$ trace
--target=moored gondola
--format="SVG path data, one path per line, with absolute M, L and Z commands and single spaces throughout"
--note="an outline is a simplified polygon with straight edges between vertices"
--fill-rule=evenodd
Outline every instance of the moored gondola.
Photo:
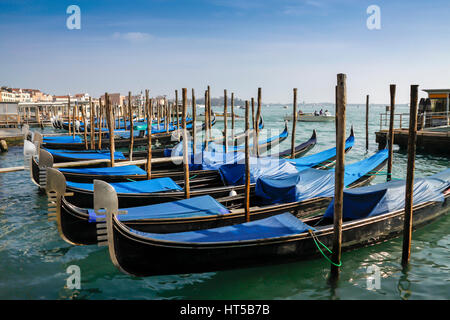
M 65 142 L 57 141 L 45 141 L 45 136 L 42 142 L 42 147 L 49 149 L 74 150 L 85 150 L 85 143 L 81 140 Z M 152 138 L 153 144 L 166 145 L 178 143 L 180 136 L 179 138 L 178 129 L 173 129 L 167 133 L 165 130 L 157 130 L 157 133 L 152 133 Z M 130 145 L 129 131 L 115 131 L 119 137 L 114 142 L 116 148 L 126 148 Z M 134 146 L 137 147 L 147 145 L 148 139 L 144 136 L 145 126 L 144 130 L 140 130 L 141 134 L 138 136 L 134 137 Z M 109 139 L 104 139 L 102 142 L 102 148 L 109 148 Z M 205 123 L 197 124 L 197 132 L 205 129 Z M 189 132 L 192 132 L 193 128 L 192 121 L 187 127 Z M 211 122 L 212 127 L 216 123 L 215 118 L 213 118 Z M 103 135 L 108 136 L 109 132 L 105 129 Z M 124 136 L 128 132 L 128 137 Z
M 331 246 L 334 236 L 331 204 L 325 214 L 301 220 L 288 213 L 281 214 L 264 219 L 236 225 L 206 230 L 165 234 L 142 232 L 134 229 L 119 220 L 118 216 L 122 213 L 118 208 L 118 201 L 113 188 L 104 181 L 95 180 L 97 194 L 95 208 L 99 215 L 107 215 L 97 227 L 99 245 L 107 245 L 112 263 L 122 272 L 136 276 L 145 276 L 194 273 L 240 268 L 302 260 L 319 256 L 318 241 L 325 246 Z M 398 201 L 404 197 L 404 181 L 344 191 L 344 222 L 342 226 L 342 251 L 374 244 L 399 236 L 402 232 L 404 224 L 404 202 Z M 441 173 L 424 179 L 417 179 L 414 190 L 413 227 L 417 228 L 429 223 L 450 211 L 450 168 Z
M 202 195 L 174 202 L 144 207 L 127 208 L 131 211 L 127 216 L 126 224 L 141 231 L 164 233 L 211 228 L 240 223 L 245 220 L 245 214 L 243 208 L 243 195 L 227 196 L 214 200 L 209 193 L 205 192 Z M 250 209 L 252 220 L 265 218 L 280 213 L 288 211 L 292 212 L 299 216 L 311 213 L 325 207 L 330 202 L 334 183 L 330 178 L 335 173 L 312 169 L 312 172 L 307 172 L 305 178 L 301 182 L 306 188 L 310 187 L 315 190 L 306 192 L 297 199 L 292 199 L 290 202 L 259 206 L 259 199 L 258 192 L 253 191 L 252 196 L 255 200 Z M 69 190 L 66 186 L 66 182 L 63 175 L 55 169 L 49 169 L 48 176 L 47 193 L 52 192 L 56 194 L 59 202 L 57 208 L 59 230 L 70 243 L 79 244 L 91 244 L 96 242 L 95 233 L 95 216 L 91 210 L 79 208 L 69 202 L 70 196 L 64 196 Z M 346 185 L 350 188 L 366 185 L 386 163 L 387 151 L 381 151 L 370 158 L 348 166 Z M 202 210 L 195 209 L 209 203 L 212 207 Z M 318 192 L 317 185 L 323 185 Z M 365 162 L 365 170 L 360 169 Z M 183 199 L 181 192 L 179 199 Z M 226 208 L 224 212 L 221 208 Z M 356 171 L 353 167 L 357 167 Z
M 206 169 L 208 175 L 213 170 L 221 170 L 217 177 L 213 182 L 202 185 L 196 185 L 196 188 L 192 190 L 192 196 L 197 196 L 209 194 L 216 198 L 226 197 L 231 193 L 240 193 L 244 192 L 244 183 L 241 181 L 243 176 L 242 171 L 243 154 L 238 152 L 225 154 L 217 153 L 206 153 L 202 152 L 195 155 L 191 167 L 193 171 L 189 175 L 195 176 L 194 172 L 202 171 Z M 183 190 L 176 190 L 178 184 L 172 180 L 168 185 L 160 186 L 156 181 L 150 182 L 138 181 L 118 184 L 119 189 L 123 191 L 119 193 L 119 201 L 121 207 L 127 207 L 152 204 L 177 200 L 181 199 L 185 196 Z M 252 158 L 255 164 L 254 166 L 255 175 L 262 174 L 258 168 L 263 161 L 265 169 L 269 167 L 275 168 L 283 161 L 287 166 L 293 164 L 296 168 L 291 170 L 301 171 L 310 168 L 327 168 L 331 166 L 336 155 L 334 147 L 314 155 L 298 159 Z M 68 190 L 74 193 L 74 196 L 67 200 L 73 204 L 80 207 L 89 208 L 93 207 L 93 188 L 92 184 L 88 184 L 68 182 Z M 230 175 L 230 179 L 224 179 L 226 172 L 229 167 L 237 173 L 238 180 Z M 354 142 L 354 137 L 350 134 L 346 144 L 346 151 L 350 150 Z M 251 189 L 255 186 L 252 182 Z M 158 186 L 153 189 L 153 185 Z M 200 159 L 196 159 L 198 155 Z
M 86 167 L 80 168 L 63 168 L 59 170 L 63 173 L 68 181 L 86 183 L 91 183 L 95 179 L 102 180 L 108 182 L 118 182 L 147 180 L 147 173 L 139 167 L 134 165 L 128 166 L 112 167 L 96 167 L 90 168 Z M 39 168 L 43 169 L 53 166 L 54 160 L 52 154 L 43 149 L 39 149 L 39 157 L 33 157 L 31 162 L 32 174 L 33 183 L 39 184 Z M 175 180 L 182 180 L 185 173 L 181 170 L 153 170 L 152 174 L 152 178 L 170 177 Z M 299 144 L 295 149 L 297 158 L 301 150 L 313 148 L 317 140 L 315 130 L 314 131 L 312 137 L 306 142 Z M 221 178 L 216 170 L 196 170 L 191 172 L 191 176 L 201 175 L 204 180 L 208 176 L 217 179 Z M 165 151 L 159 151 L 159 154 L 154 152 L 158 150 L 152 150 L 152 158 L 162 157 Z M 290 156 L 291 148 L 279 153 L 286 156 Z M 135 158 L 141 157 L 140 152 L 136 152 Z M 42 157 L 42 163 L 39 161 Z

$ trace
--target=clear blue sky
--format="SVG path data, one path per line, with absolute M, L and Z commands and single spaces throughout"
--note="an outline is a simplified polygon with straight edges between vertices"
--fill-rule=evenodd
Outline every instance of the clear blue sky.
M 221 0 L 65 1 L 52 1 L 0 0 L 0 84 L 16 87 L 38 88 L 53 94 L 88 92 L 96 96 L 106 92 L 134 92 L 148 88 L 152 94 L 173 94 L 173 89 L 194 88 L 200 97 L 207 85 L 211 86 L 213 96 L 222 95 L 225 88 L 246 99 L 256 95 L 258 87 L 263 87 L 263 102 L 291 102 L 292 87 L 298 87 L 301 102 L 334 102 L 334 89 L 337 73 L 346 73 L 348 78 L 348 103 L 364 103 L 366 94 L 371 94 L 373 103 L 387 103 L 389 99 L 389 83 L 397 84 L 397 103 L 409 102 L 409 85 L 418 83 L 421 89 L 450 87 L 450 0 L 429 1 L 413 0 L 406 1 L 324 0 Z M 66 25 L 66 9 L 73 3 L 81 8 L 81 30 L 67 30 Z M 381 8 L 381 30 L 367 30 L 367 7 L 374 4 Z

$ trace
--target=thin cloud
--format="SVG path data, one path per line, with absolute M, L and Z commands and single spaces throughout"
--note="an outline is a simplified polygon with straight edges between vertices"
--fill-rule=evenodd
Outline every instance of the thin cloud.
M 130 32 L 124 33 L 116 32 L 112 35 L 114 39 L 119 39 L 128 41 L 133 42 L 144 42 L 153 39 L 153 37 L 151 34 L 140 32 Z

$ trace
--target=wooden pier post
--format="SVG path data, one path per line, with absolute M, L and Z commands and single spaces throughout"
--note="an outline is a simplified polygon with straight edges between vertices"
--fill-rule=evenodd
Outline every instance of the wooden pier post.
M 109 126 L 109 139 L 110 147 L 109 145 L 110 153 L 110 157 L 111 161 L 110 166 L 113 167 L 115 166 L 115 162 L 114 155 L 115 151 L 114 134 L 114 125 L 113 121 L 114 121 L 112 108 L 108 93 L 105 93 L 105 96 L 106 110 Z
M 233 146 L 234 144 L 234 136 L 235 122 L 234 105 L 234 94 L 232 91 L 231 96 L 231 139 L 233 142 Z
M 366 122 L 365 126 L 366 132 L 366 151 L 368 151 L 369 147 L 369 95 L 366 95 Z
M 262 101 L 262 96 L 261 89 L 259 86 L 258 90 L 257 105 L 257 109 L 255 123 L 256 145 L 255 143 L 256 152 L 256 156 L 259 157 L 260 157 L 259 141 L 259 119 L 261 115 Z
M 413 205 L 413 195 L 414 175 L 415 165 L 416 147 L 417 125 L 417 115 L 418 93 L 418 85 L 411 85 L 410 102 L 410 117 L 409 126 L 408 149 L 407 174 L 406 176 L 405 199 L 405 214 L 404 219 L 403 240 L 402 263 L 403 267 L 406 267 L 409 262 L 412 235 Z
M 339 277 L 339 267 L 341 259 L 342 230 L 343 210 L 344 171 L 345 169 L 345 140 L 346 118 L 346 105 L 347 101 L 346 92 L 346 74 L 337 74 L 336 99 L 336 156 L 335 179 L 334 212 L 334 226 L 333 249 L 331 269 L 331 278 L 336 281 Z
M 249 134 L 248 136 L 249 130 L 249 103 L 247 99 L 245 102 L 246 109 L 245 114 L 245 208 L 246 222 L 250 222 L 250 165 L 249 160 L 250 162 L 249 154 L 250 150 L 249 149 Z
M 182 87 L 182 115 L 183 137 L 183 141 L 182 139 L 183 147 L 183 157 L 184 179 L 184 194 L 186 199 L 190 198 L 189 171 L 189 162 L 188 155 L 189 151 L 188 148 L 187 127 L 186 123 L 187 105 L 187 89 Z
M 227 91 L 225 88 L 224 93 L 224 134 L 223 132 L 224 145 L 225 153 L 229 152 L 228 151 L 228 147 L 227 130 Z
M 151 170 L 152 148 L 152 134 L 151 123 L 152 125 L 151 113 L 153 109 L 153 99 L 149 99 L 149 91 L 150 90 L 146 89 L 145 94 L 146 98 L 145 105 L 145 113 L 147 121 L 147 149 L 148 153 L 147 158 L 147 163 L 146 167 L 147 175 L 147 179 L 151 179 Z
M 291 158 L 294 159 L 295 157 L 295 136 L 296 132 L 297 114 L 297 88 L 294 88 L 293 91 L 293 117 L 292 128 L 291 147 Z
M 103 125 L 103 111 L 102 100 L 103 99 L 99 98 L 99 116 L 98 129 L 99 129 L 98 136 L 99 136 L 98 143 L 98 147 L 100 151 L 102 148 L 102 137 L 103 129 L 102 131 Z
M 178 92 L 179 91 L 175 90 L 175 109 L 176 117 L 177 129 L 177 133 L 179 133 L 179 120 L 178 103 Z M 179 135 L 178 136 L 179 138 Z
M 255 129 L 255 110 L 254 99 L 252 96 L 251 101 L 252 115 L 251 113 L 252 120 L 252 129 Z
M 89 96 L 90 115 L 90 147 L 93 151 L 95 148 L 95 129 L 94 125 L 95 115 L 95 107 L 92 102 L 92 98 L 90 97 Z
M 208 151 L 208 141 L 209 143 L 208 135 L 209 129 L 208 120 L 209 116 L 208 105 L 208 92 L 209 91 L 205 90 L 205 110 L 204 114 L 205 114 L 204 118 L 205 124 L 205 130 L 204 132 L 205 136 L 204 141 L 205 139 L 205 145 L 204 150 Z
M 254 99 L 252 96 L 251 100 L 252 114 L 251 113 L 252 120 L 253 138 L 253 148 L 252 153 L 255 154 L 256 152 L 256 147 L 257 143 L 255 131 L 255 112 Z
M 157 115 L 157 126 L 158 130 L 160 130 L 161 114 L 160 109 L 158 105 L 154 106 L 156 107 Z M 145 107 L 144 105 L 144 109 L 145 111 Z
M 75 132 L 77 128 L 76 129 L 77 113 L 76 115 L 77 111 L 77 106 L 76 103 L 73 109 L 73 128 L 72 135 L 74 139 L 75 137 Z
M 391 83 L 390 88 L 390 119 L 389 126 L 388 145 L 388 149 L 389 155 L 388 153 L 387 175 L 387 181 L 391 181 L 392 177 L 393 154 L 394 130 L 394 126 L 395 108 L 395 101 L 396 85 Z
M 86 113 L 85 108 L 86 108 L 83 104 L 81 107 L 82 116 L 84 127 L 84 138 L 85 150 L 87 150 L 89 149 L 88 145 L 87 136 L 87 130 Z
M 209 133 L 208 139 L 211 140 L 212 138 L 212 125 L 211 121 L 212 115 L 211 96 L 210 92 L 210 88 L 209 84 L 207 89 L 208 101 L 208 135 Z
M 193 147 L 192 150 L 194 156 L 196 152 L 196 133 L 197 135 L 196 126 L 196 121 L 197 117 L 196 113 L 196 102 L 194 89 L 192 89 L 192 108 L 193 122 L 192 133 L 193 137 L 192 138 Z
M 71 108 L 70 96 L 66 96 L 68 97 L 68 123 L 69 131 L 69 135 L 71 135 L 71 113 L 70 106 Z
M 133 111 L 131 99 L 131 91 L 129 91 L 128 96 L 128 110 L 130 121 L 130 136 L 129 155 L 129 160 L 132 161 L 133 159 L 134 138 L 134 130 Z

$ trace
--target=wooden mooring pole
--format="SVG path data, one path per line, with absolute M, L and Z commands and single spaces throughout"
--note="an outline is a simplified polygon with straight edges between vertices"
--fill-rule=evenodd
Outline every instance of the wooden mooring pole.
M 145 105 L 145 114 L 147 121 L 147 149 L 148 153 L 147 158 L 147 163 L 146 167 L 147 175 L 147 179 L 151 179 L 151 170 L 152 148 L 152 126 L 151 128 L 152 120 L 151 115 L 153 107 L 153 99 L 149 100 L 149 91 L 150 90 L 146 89 L 145 94 L 146 98 Z M 165 121 L 167 120 L 166 118 Z
M 255 122 L 256 146 L 255 144 L 257 158 L 258 157 L 260 156 L 259 141 L 259 119 L 261 115 L 262 101 L 262 96 L 261 89 L 259 86 L 258 90 L 257 105 L 257 109 Z
M 98 149 L 101 150 L 102 148 L 102 136 L 103 130 L 102 132 L 103 124 L 103 111 L 102 100 L 100 97 L 99 102 L 99 107 L 98 118 L 99 116 L 98 125 L 98 138 L 99 136 L 98 143 Z
M 197 117 L 196 113 L 196 102 L 194 89 L 192 89 L 192 118 L 193 123 L 192 132 L 192 145 L 193 143 L 192 152 L 194 156 L 196 152 L 196 133 L 197 135 L 196 126 L 196 121 Z
M 82 116 L 84 127 L 84 138 L 85 150 L 87 150 L 89 149 L 88 145 L 87 136 L 87 128 L 86 113 L 86 109 L 85 111 L 86 106 L 84 105 L 82 105 L 81 108 Z
M 392 177 L 393 154 L 394 130 L 395 104 L 395 102 L 396 85 L 391 83 L 390 87 L 390 119 L 389 126 L 388 147 L 388 154 L 387 175 L 387 181 L 391 181 Z
M 70 96 L 67 96 L 68 100 L 68 121 L 69 135 L 71 135 L 71 113 L 70 106 L 71 108 Z
M 291 158 L 294 159 L 295 157 L 295 136 L 296 132 L 297 114 L 297 88 L 294 88 L 293 91 L 293 113 L 292 128 L 291 147 Z
M 414 177 L 415 163 L 416 147 L 417 125 L 417 115 L 418 93 L 418 85 L 411 85 L 410 102 L 410 117 L 409 126 L 408 149 L 407 174 L 406 176 L 405 199 L 405 212 L 404 219 L 403 240 L 402 263 L 403 267 L 407 266 L 409 262 L 412 234 L 413 208 L 413 193 Z
M 225 88 L 224 93 L 224 133 L 223 131 L 224 147 L 225 153 L 229 152 L 228 151 L 228 147 L 227 130 L 227 95 L 227 91 Z
M 89 96 L 90 115 L 90 147 L 92 150 L 95 149 L 95 129 L 94 125 L 95 117 L 95 107 L 93 103 L 92 102 L 92 98 L 90 97 Z
M 205 124 L 204 138 L 205 142 L 204 150 L 208 151 L 208 145 L 209 141 L 208 137 L 209 133 L 209 127 L 208 122 L 209 124 L 208 118 L 209 120 L 208 102 L 208 92 L 209 91 L 205 90 L 205 110 L 204 114 L 205 114 L 204 118 Z
M 235 122 L 234 105 L 234 94 L 232 91 L 231 96 L 231 140 L 233 141 L 233 145 L 235 144 L 234 141 L 234 136 Z
M 183 141 L 182 139 L 183 147 L 183 157 L 184 179 L 184 194 L 186 199 L 190 198 L 189 171 L 189 161 L 188 156 L 189 152 L 188 147 L 187 126 L 186 124 L 187 104 L 187 89 L 182 87 L 182 115 L 183 137 Z
M 331 269 L 331 278 L 335 280 L 339 278 L 339 269 L 341 258 L 342 230 L 343 210 L 344 171 L 345 169 L 345 140 L 346 118 L 346 105 L 347 101 L 346 92 L 346 74 L 337 74 L 336 99 L 336 157 L 335 180 L 334 211 L 334 226 L 333 249 Z
M 248 136 L 249 130 L 249 103 L 247 99 L 245 102 L 246 109 L 245 112 L 245 209 L 246 221 L 250 223 L 250 166 L 249 151 L 250 153 L 249 146 L 249 134 Z
M 133 115 L 133 111 L 131 99 L 131 91 L 129 91 L 128 96 L 128 110 L 130 121 L 130 136 L 129 155 L 129 160 L 132 161 L 133 157 L 134 137 L 134 130 Z
M 369 147 L 369 95 L 366 95 L 366 121 L 365 125 L 366 133 L 366 151 L 368 151 Z
M 114 121 L 112 108 L 108 93 L 105 93 L 106 112 L 109 126 L 109 138 L 110 146 L 109 144 L 111 164 L 110 162 L 111 167 L 114 167 L 115 165 L 114 153 L 115 153 L 114 132 Z

